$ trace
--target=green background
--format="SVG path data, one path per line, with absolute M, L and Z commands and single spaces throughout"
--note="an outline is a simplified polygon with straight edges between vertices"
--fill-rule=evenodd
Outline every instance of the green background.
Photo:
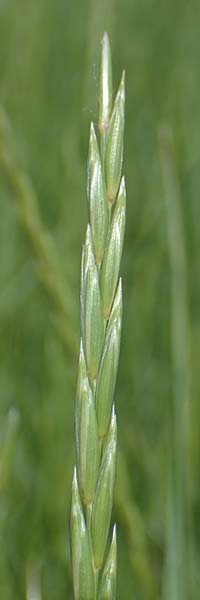
M 200 388 L 200 280 L 199 276 L 200 202 L 200 100 L 199 67 L 200 45 L 200 3 L 183 0 L 101 0 L 0 0 L 0 393 L 0 597 L 4 600 L 61 600 L 72 598 L 68 525 L 74 456 L 74 408 L 80 328 L 79 319 L 79 286 L 80 258 L 87 220 L 86 183 L 86 164 L 90 120 L 98 120 L 98 83 L 100 43 L 104 30 L 108 30 L 112 48 L 115 92 L 124 67 L 127 74 L 126 126 L 124 171 L 126 176 L 128 197 L 127 224 L 122 266 L 124 311 L 120 366 L 116 392 L 119 439 L 118 467 L 113 518 L 118 522 L 118 576 L 117 599 L 150 600 L 198 600 L 200 580 L 200 506 L 199 502 L 200 412 L 199 398 Z

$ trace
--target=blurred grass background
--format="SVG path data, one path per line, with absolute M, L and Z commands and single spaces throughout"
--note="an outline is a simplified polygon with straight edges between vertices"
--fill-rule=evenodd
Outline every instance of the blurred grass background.
M 122 267 L 124 286 L 124 320 L 120 367 L 116 395 L 119 431 L 119 452 L 114 517 L 118 523 L 119 558 L 117 599 L 150 600 L 198 600 L 200 580 L 200 506 L 199 502 L 200 410 L 199 405 L 200 305 L 199 252 L 200 224 L 199 194 L 200 176 L 200 94 L 199 71 L 200 39 L 200 6 L 197 2 L 145 0 L 57 0 L 0 0 L 0 369 L 0 597 L 4 600 L 61 600 L 72 598 L 68 529 L 74 449 L 74 403 L 80 330 L 79 317 L 79 289 L 80 257 L 87 219 L 86 186 L 86 164 L 90 118 L 97 120 L 99 45 L 104 29 L 109 32 L 112 46 L 115 90 L 123 67 L 127 73 L 125 166 L 128 194 L 127 228 Z

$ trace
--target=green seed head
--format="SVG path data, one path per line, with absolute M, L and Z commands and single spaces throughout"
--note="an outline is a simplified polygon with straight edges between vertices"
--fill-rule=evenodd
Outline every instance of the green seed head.
M 82 251 L 80 304 L 81 314 L 81 338 L 77 389 L 75 426 L 76 434 L 76 466 L 72 488 L 71 538 L 74 591 L 74 600 L 115 600 L 117 551 L 116 544 L 116 529 L 114 526 L 112 540 L 110 544 L 110 529 L 116 465 L 117 431 L 114 403 L 114 395 L 118 366 L 120 347 L 122 312 L 122 288 L 119 274 L 125 227 L 126 203 L 125 180 L 121 178 L 123 150 L 125 90 L 125 75 L 123 74 L 113 107 L 112 106 L 112 73 L 110 47 L 107 34 L 104 34 L 102 45 L 99 108 L 99 142 L 92 122 L 89 143 L 87 187 L 89 222 L 87 228 L 85 243 Z

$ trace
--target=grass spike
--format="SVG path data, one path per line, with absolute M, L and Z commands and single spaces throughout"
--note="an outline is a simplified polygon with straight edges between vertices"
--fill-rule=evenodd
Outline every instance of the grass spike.
M 99 116 L 99 138 L 92 122 L 90 131 L 87 188 L 89 221 L 82 253 L 80 306 L 81 310 L 81 340 L 75 416 L 76 442 L 76 462 L 75 473 L 72 487 L 71 540 L 74 599 L 78 600 L 87 599 L 90 592 L 90 600 L 115 600 L 117 560 L 116 527 L 113 528 L 112 542 L 110 533 L 115 477 L 117 442 L 117 428 L 114 404 L 114 395 L 118 366 L 120 347 L 122 312 L 122 287 L 119 275 L 124 236 L 126 212 L 126 201 L 125 182 L 122 171 L 124 123 L 125 83 L 124 71 L 113 107 L 112 103 L 112 71 L 110 47 L 108 36 L 105 32 L 102 43 L 100 79 Z

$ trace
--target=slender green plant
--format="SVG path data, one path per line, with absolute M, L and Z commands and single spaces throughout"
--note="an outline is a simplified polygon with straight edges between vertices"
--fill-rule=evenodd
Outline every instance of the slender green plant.
M 32 246 L 34 257 L 36 258 L 35 267 L 39 279 L 46 290 L 56 309 L 56 316 L 55 323 L 57 326 L 57 330 L 68 352 L 73 356 L 76 350 L 76 337 L 73 329 L 70 324 L 73 304 L 69 286 L 66 286 L 65 279 L 60 257 L 55 244 L 53 237 L 43 224 L 40 212 L 38 199 L 34 188 L 32 182 L 25 172 L 18 165 L 15 156 L 15 147 L 13 139 L 12 130 L 7 116 L 2 106 L 0 104 L 0 168 L 4 174 L 16 200 L 18 218 Z
M 173 129 L 165 125 L 160 129 L 159 136 L 161 170 L 163 185 L 166 220 L 166 229 L 169 259 L 171 286 L 171 345 L 173 388 L 171 416 L 171 441 L 169 457 L 169 484 L 167 509 L 166 548 L 166 556 L 163 583 L 163 596 L 164 600 L 170 597 L 171 600 L 187 600 L 189 592 L 189 586 L 193 583 L 192 570 L 192 531 L 190 509 L 190 474 L 191 470 L 190 455 L 190 404 L 190 336 L 188 298 L 188 288 L 187 259 L 180 187 L 176 169 Z
M 79 366 L 75 414 L 76 450 L 76 462 L 72 487 L 71 532 L 71 544 L 74 596 L 75 600 L 111 600 L 115 598 L 117 561 L 116 526 L 110 532 L 115 476 L 117 441 L 117 429 L 114 402 L 113 402 L 118 366 L 121 332 L 122 310 L 122 289 L 119 274 L 125 227 L 126 203 L 125 181 L 122 172 L 124 125 L 125 87 L 125 73 L 123 73 L 114 104 L 112 100 L 112 71 L 110 47 L 108 36 L 105 32 L 102 42 L 99 103 L 99 142 L 93 123 L 90 132 L 88 167 L 88 183 L 87 187 L 89 222 L 82 254 L 80 303 L 81 309 L 81 336 Z

